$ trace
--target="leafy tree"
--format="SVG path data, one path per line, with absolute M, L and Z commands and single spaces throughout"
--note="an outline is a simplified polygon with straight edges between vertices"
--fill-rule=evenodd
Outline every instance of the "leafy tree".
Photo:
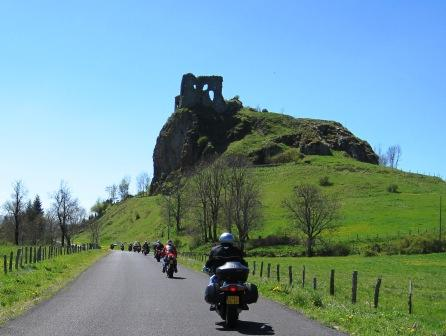
M 130 177 L 126 176 L 121 181 L 118 187 L 121 201 L 122 201 L 128 198 L 129 196 Z

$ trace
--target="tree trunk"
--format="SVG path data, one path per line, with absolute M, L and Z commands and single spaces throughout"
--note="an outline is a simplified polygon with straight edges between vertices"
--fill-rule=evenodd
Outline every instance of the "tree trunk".
M 312 257 L 313 255 L 313 239 L 311 238 L 307 238 L 306 247 L 306 253 L 307 257 Z
M 15 225 L 14 240 L 16 245 L 19 245 L 19 222 L 17 218 L 15 221 Z

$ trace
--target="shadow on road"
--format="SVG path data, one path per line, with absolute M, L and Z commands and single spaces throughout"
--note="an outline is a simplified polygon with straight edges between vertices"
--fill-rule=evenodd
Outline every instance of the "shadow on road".
M 188 278 L 182 277 L 174 276 L 170 279 L 172 279 L 183 280 Z
M 245 335 L 275 335 L 273 328 L 269 325 L 265 323 L 256 322 L 250 321 L 238 321 L 237 325 L 233 330 Z M 220 331 L 225 331 L 229 329 L 224 328 L 224 322 L 219 322 L 215 324 L 222 326 L 221 327 L 216 329 Z

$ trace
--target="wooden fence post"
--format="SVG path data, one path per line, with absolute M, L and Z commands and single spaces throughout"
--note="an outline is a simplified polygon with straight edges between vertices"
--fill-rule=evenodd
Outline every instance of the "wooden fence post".
M 256 271 L 256 261 L 253 261 L 253 270 L 252 275 L 255 275 Z
M 15 270 L 18 270 L 19 261 L 20 255 L 20 251 L 22 250 L 18 249 L 16 254 L 15 263 Z
M 28 264 L 28 246 L 26 246 L 25 249 L 25 264 Z
M 317 288 L 317 278 L 315 277 L 313 277 L 313 289 L 316 290 Z
M 270 276 L 271 264 L 269 263 L 268 262 L 267 269 L 267 277 L 269 280 Z
M 4 273 L 7 274 L 7 257 L 5 254 L 3 257 L 4 271 Z
M 412 280 L 410 280 L 409 283 L 408 301 L 409 314 L 412 314 L 412 310 L 413 308 L 412 304 L 413 290 Z
M 334 279 L 335 271 L 333 268 L 330 273 L 330 295 L 334 295 L 335 288 L 334 283 Z
M 305 279 L 306 271 L 305 266 L 304 264 L 302 271 L 302 288 L 306 287 L 305 286 Z
M 34 250 L 33 253 L 34 251 L 33 259 L 33 263 L 36 263 L 37 261 L 37 250 L 36 246 L 34 246 Z
M 264 264 L 262 260 L 261 262 L 260 269 L 260 278 L 262 278 L 263 274 L 263 268 Z
M 375 286 L 374 297 L 374 308 L 376 308 L 378 307 L 379 297 L 379 292 L 381 284 L 381 278 L 378 278 Z
M 352 302 L 354 305 L 357 301 L 357 280 L 358 272 L 356 271 L 354 271 L 352 277 Z
M 288 269 L 289 281 L 289 285 L 292 286 L 293 281 L 292 270 L 292 266 L 289 266 Z
M 276 274 L 277 282 L 280 282 L 280 266 L 278 263 L 276 266 Z
M 21 249 L 20 258 L 20 268 L 23 268 L 23 248 Z
M 9 272 L 12 272 L 13 266 L 13 253 L 11 250 L 10 254 L 9 267 Z

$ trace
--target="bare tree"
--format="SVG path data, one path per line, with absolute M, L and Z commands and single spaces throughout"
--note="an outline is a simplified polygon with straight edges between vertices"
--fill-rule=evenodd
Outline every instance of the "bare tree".
M 283 201 L 283 206 L 287 209 L 294 220 L 298 231 L 306 237 L 306 255 L 310 257 L 313 255 L 313 247 L 318 236 L 325 232 L 334 230 L 338 227 L 336 220 L 340 206 L 338 202 L 335 198 L 323 195 L 319 189 L 315 186 L 306 184 L 295 186 L 292 196 Z
M 72 231 L 69 226 L 76 223 L 81 214 L 81 208 L 79 207 L 78 200 L 73 197 L 69 188 L 67 184 L 63 181 L 61 181 L 59 188 L 52 196 L 53 199 L 52 208 L 53 213 L 57 220 L 61 233 L 61 243 L 63 247 L 65 244 L 65 238 L 67 241 L 67 245 L 71 245 L 71 235 Z
M 115 203 L 117 198 L 118 186 L 115 184 L 108 186 L 105 189 L 109 196 L 109 199 L 111 203 Z
M 260 217 L 260 211 L 261 205 L 259 187 L 249 168 L 249 162 L 244 156 L 234 156 L 227 159 L 227 169 L 224 196 L 224 205 L 227 229 L 231 230 L 233 224 L 236 226 L 240 243 L 243 251 L 246 240 L 249 239 L 249 233 L 257 223 Z
M 177 173 L 172 175 L 168 182 L 164 183 L 162 190 L 163 197 L 164 201 L 163 204 L 164 210 L 164 214 L 169 224 L 174 220 L 177 233 L 182 230 L 182 224 L 183 220 L 190 208 L 190 203 L 189 198 L 186 193 L 186 189 L 188 181 L 188 178 L 182 174 Z
M 4 208 L 7 213 L 12 219 L 14 223 L 14 243 L 18 246 L 21 231 L 21 227 L 22 217 L 25 210 L 26 204 L 25 197 L 27 193 L 22 181 L 19 180 L 13 183 L 13 192 L 11 195 L 12 199 L 4 204 Z
M 210 215 L 209 195 L 208 174 L 207 165 L 201 163 L 197 168 L 197 170 L 192 180 L 192 185 L 193 195 L 196 201 L 196 204 L 194 213 L 196 216 L 196 221 L 202 229 L 202 236 L 204 241 L 206 242 L 210 239 L 212 239 L 212 231 Z
M 394 145 L 389 147 L 386 154 L 388 162 L 388 165 L 392 168 L 398 168 L 399 161 L 401 156 L 401 147 L 398 145 Z
M 147 172 L 141 172 L 137 177 L 137 192 L 138 194 L 147 195 L 150 187 L 150 180 L 149 176 Z
M 129 194 L 130 178 L 129 176 L 125 176 L 121 181 L 118 187 L 119 189 L 119 193 L 121 201 L 122 201 L 128 198 Z
M 379 148 L 374 148 L 374 150 L 378 156 L 378 161 L 379 165 L 383 166 L 387 166 L 388 164 L 388 158 L 386 154 L 382 152 L 381 146 L 377 147 Z

